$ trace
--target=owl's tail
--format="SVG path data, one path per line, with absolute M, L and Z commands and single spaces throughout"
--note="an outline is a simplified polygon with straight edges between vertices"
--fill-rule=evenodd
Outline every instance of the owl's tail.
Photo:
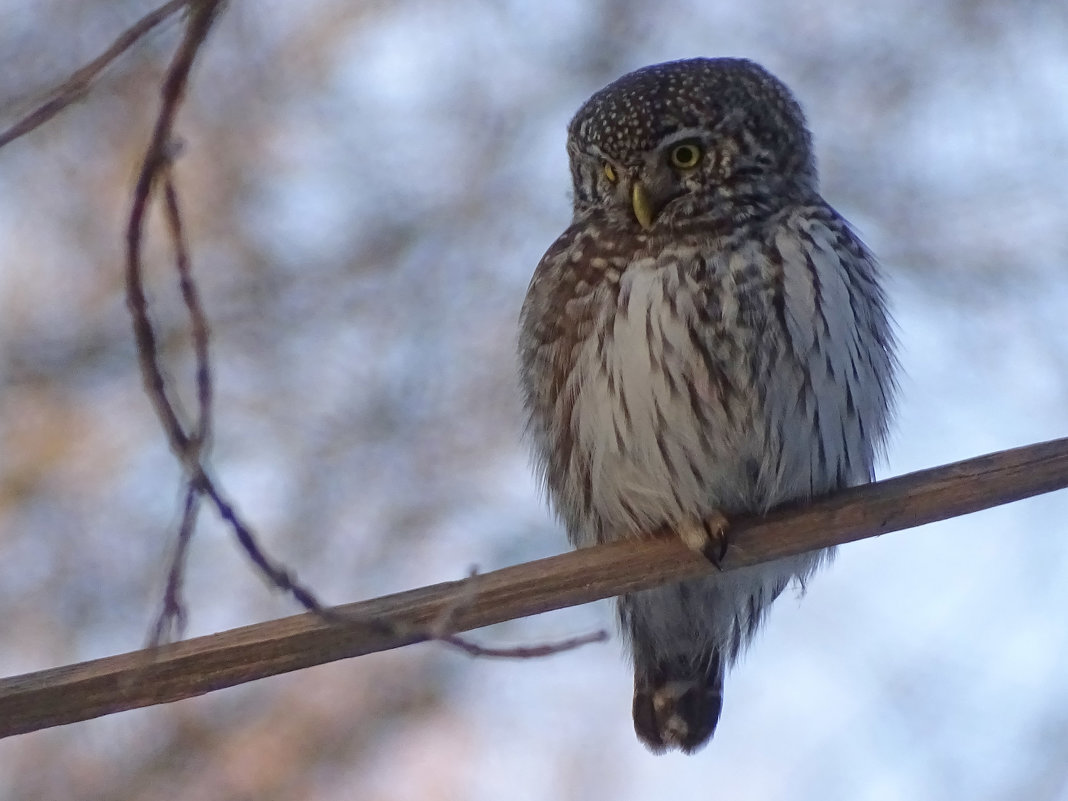
M 690 754 L 706 744 L 713 734 L 719 719 L 722 705 L 725 662 L 718 649 L 714 649 L 696 661 L 690 655 L 674 659 L 654 659 L 647 661 L 636 658 L 633 715 L 635 730 L 639 738 L 653 751 L 659 753 L 671 748 L 677 748 Z

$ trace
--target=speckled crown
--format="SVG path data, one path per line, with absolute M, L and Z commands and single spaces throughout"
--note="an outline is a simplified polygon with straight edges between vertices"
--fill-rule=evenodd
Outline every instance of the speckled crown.
M 594 94 L 577 113 L 569 125 L 569 136 L 581 145 L 590 145 L 625 163 L 633 156 L 653 149 L 664 137 L 682 129 L 695 127 L 714 128 L 722 126 L 726 135 L 743 128 L 765 147 L 780 155 L 783 170 L 813 172 L 811 140 L 802 109 L 788 88 L 760 65 L 746 59 L 724 58 L 697 58 L 652 65 L 625 75 Z

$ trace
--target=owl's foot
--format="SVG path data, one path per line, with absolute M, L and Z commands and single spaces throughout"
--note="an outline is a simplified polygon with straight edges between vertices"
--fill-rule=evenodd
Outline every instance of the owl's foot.
M 701 519 L 693 519 L 679 524 L 676 528 L 676 532 L 685 544 L 693 550 L 701 554 L 718 569 L 726 554 L 728 546 L 727 530 L 729 526 L 729 521 L 721 512 L 715 510 Z

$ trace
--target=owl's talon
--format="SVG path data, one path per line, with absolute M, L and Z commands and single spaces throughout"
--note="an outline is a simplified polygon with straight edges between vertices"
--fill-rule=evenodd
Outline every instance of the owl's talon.
M 726 517 L 718 511 L 714 511 L 702 519 L 690 521 L 679 525 L 676 530 L 678 534 L 685 544 L 693 550 L 701 554 L 715 567 L 720 568 L 722 561 L 726 555 L 729 544 L 727 533 L 729 523 Z
M 718 569 L 721 569 L 721 564 L 723 559 L 726 555 L 728 547 L 728 538 L 725 531 L 722 530 L 710 535 L 701 551 L 703 556 Z

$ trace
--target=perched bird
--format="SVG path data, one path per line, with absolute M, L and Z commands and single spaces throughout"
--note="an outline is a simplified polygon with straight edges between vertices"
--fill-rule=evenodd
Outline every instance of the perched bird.
M 887 431 L 894 386 L 894 338 L 875 259 L 840 215 L 820 197 L 810 134 L 801 109 L 786 85 L 748 59 L 690 59 L 651 66 L 624 76 L 589 98 L 570 123 L 567 143 L 573 181 L 573 221 L 540 260 L 521 311 L 519 345 L 520 369 L 535 460 L 552 502 L 576 547 L 634 537 L 667 527 L 714 560 L 721 555 L 727 520 L 869 481 Z M 822 551 L 625 595 L 617 599 L 619 620 L 635 664 L 633 715 L 637 735 L 650 749 L 694 751 L 710 740 L 720 716 L 725 672 L 756 632 L 768 607 L 793 578 L 803 582 L 830 553 Z

